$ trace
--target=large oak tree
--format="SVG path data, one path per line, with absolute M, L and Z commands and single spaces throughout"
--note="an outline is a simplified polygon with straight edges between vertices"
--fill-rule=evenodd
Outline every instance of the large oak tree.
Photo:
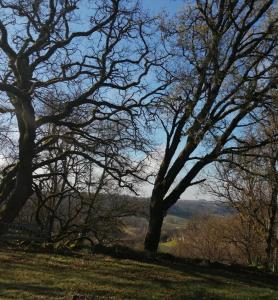
M 186 189 L 205 180 L 199 176 L 201 171 L 212 162 L 229 153 L 237 153 L 248 148 L 242 137 L 242 130 L 250 126 L 263 116 L 263 108 L 271 105 L 272 92 L 277 86 L 277 15 L 275 15 L 275 3 L 271 0 L 266 1 L 254 0 L 246 1 L 236 0 L 197 0 L 185 8 L 184 12 L 173 22 L 162 21 L 162 27 L 165 45 L 175 58 L 173 64 L 167 64 L 179 82 L 168 97 L 162 97 L 158 116 L 166 136 L 164 156 L 157 174 L 151 198 L 149 224 L 145 242 L 145 249 L 152 252 L 157 252 L 163 220 L 169 208 L 175 204 Z
M 41 172 L 45 166 L 73 155 L 89 160 L 101 169 L 105 167 L 110 176 L 118 180 L 120 186 L 132 187 L 128 178 L 142 169 L 141 156 L 134 162 L 129 154 L 136 150 L 141 153 L 146 150 L 145 144 L 140 132 L 146 118 L 141 111 L 148 105 L 154 94 L 164 89 L 164 83 L 147 85 L 150 72 L 161 64 L 161 60 L 156 57 L 157 49 L 150 39 L 153 21 L 144 14 L 136 3 L 123 0 L 86 1 L 72 0 L 45 0 L 41 1 L 17 0 L 10 1 L 0 0 L 0 115 L 12 120 L 14 134 L 10 136 L 14 143 L 15 156 L 1 172 L 0 197 L 0 222 L 12 222 L 33 192 L 33 175 Z M 50 159 L 48 155 L 43 155 L 62 142 L 73 146 L 56 152 L 60 154 Z M 113 160 L 107 169 L 104 162 L 107 157 Z M 61 128 L 49 131 L 49 128 Z

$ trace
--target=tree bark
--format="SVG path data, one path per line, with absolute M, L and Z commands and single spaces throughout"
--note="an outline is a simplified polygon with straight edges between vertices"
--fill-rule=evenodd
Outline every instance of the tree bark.
M 271 212 L 270 221 L 267 239 L 267 244 L 266 251 L 267 257 L 266 266 L 269 270 L 274 271 L 273 269 L 274 265 L 274 247 L 276 236 L 276 232 L 275 227 L 277 226 L 276 223 L 277 214 L 278 206 L 277 200 L 278 190 L 276 186 L 275 186 L 272 191 L 271 204 Z
M 157 252 L 161 234 L 161 230 L 165 214 L 161 208 L 158 208 L 154 206 L 150 208 L 150 212 L 148 228 L 144 243 L 144 249 L 149 252 L 153 253 Z
M 19 155 L 15 177 L 10 178 L 6 183 L 9 188 L 1 187 L 5 192 L 0 194 L 2 206 L 0 212 L 0 223 L 12 223 L 24 205 L 33 192 L 32 189 L 32 163 L 34 155 L 36 129 L 35 126 L 35 116 L 33 107 L 30 98 L 28 97 L 25 99 L 17 99 L 16 104 L 16 113 L 19 131 Z M 0 229 L 0 234 L 4 233 L 3 225 Z M 11 181 L 13 181 L 13 185 L 9 185 Z

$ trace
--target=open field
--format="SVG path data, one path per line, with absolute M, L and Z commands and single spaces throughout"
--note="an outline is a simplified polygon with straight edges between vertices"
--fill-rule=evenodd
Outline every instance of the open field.
M 122 259 L 117 259 L 101 255 L 86 255 L 79 257 L 62 256 L 62 255 L 27 253 L 18 251 L 10 253 L 4 250 L 0 250 L 0 299 L 72 299 L 74 295 L 81 295 L 87 297 L 79 299 L 189 299 L 226 299 L 233 300 L 240 299 L 244 300 L 253 299 L 278 299 L 278 277 L 265 275 L 261 273 L 257 274 L 247 270 L 238 272 L 222 267 L 204 267 L 187 263 L 182 265 L 166 263 L 148 263 Z

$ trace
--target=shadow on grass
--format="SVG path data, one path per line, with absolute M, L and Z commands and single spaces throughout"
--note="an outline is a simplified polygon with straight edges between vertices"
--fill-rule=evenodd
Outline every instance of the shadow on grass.
M 8 283 L 4 282 L 0 283 L 0 290 L 14 291 L 18 294 L 28 292 L 34 296 L 45 296 L 52 298 L 70 296 L 64 299 L 72 299 L 71 295 L 75 292 L 83 294 L 89 299 L 186 299 L 190 300 L 203 299 L 212 300 L 229 299 L 245 299 L 244 295 L 249 288 L 263 288 L 273 290 L 260 291 L 260 295 L 255 295 L 259 290 L 253 289 L 249 293 L 252 299 L 276 299 L 278 288 L 278 274 L 274 275 L 241 266 L 227 266 L 219 264 L 213 264 L 206 266 L 201 266 L 197 261 L 187 260 L 164 254 L 159 254 L 155 257 L 151 257 L 145 253 L 122 247 L 106 249 L 103 254 L 100 250 L 101 259 L 96 255 L 80 255 L 82 262 L 74 259 L 78 256 L 73 254 L 72 260 L 66 260 L 61 256 L 57 256 L 50 253 L 45 257 L 36 257 L 37 262 L 30 264 L 32 256 L 27 257 L 23 251 L 18 258 L 10 255 L 10 265 L 8 257 L 0 260 L 4 262 L 4 269 L 12 265 L 14 269 L 31 271 L 35 269 L 44 275 L 44 279 L 40 284 L 36 283 L 18 282 Z M 46 284 L 45 279 L 49 277 L 52 281 Z M 55 286 L 57 281 L 63 285 Z M 108 256 L 117 259 L 112 261 Z M 265 297 L 274 293 L 270 298 Z M 136 265 L 134 261 L 141 262 Z M 179 272 L 171 272 L 172 269 Z
M 51 288 L 44 285 L 40 285 L 32 284 L 25 282 L 15 282 L 11 283 L 0 283 L 0 291 L 6 291 L 11 290 L 19 292 L 29 292 L 33 294 L 31 295 L 40 295 L 52 297 L 58 297 L 62 295 L 63 295 L 63 289 L 60 289 L 56 287 Z
M 141 262 L 144 262 L 166 267 L 191 275 L 201 278 L 213 284 L 225 283 L 226 280 L 235 284 L 243 284 L 254 287 L 267 288 L 278 291 L 278 273 L 272 274 L 251 267 L 247 267 L 239 265 L 232 265 L 230 266 L 218 263 L 212 264 L 205 266 L 200 265 L 201 260 L 193 260 L 180 258 L 169 254 L 158 253 L 155 257 L 151 257 L 142 251 L 138 251 L 122 246 L 117 246 L 115 247 L 103 247 L 96 253 L 102 253 L 110 256 L 114 258 L 129 259 Z M 219 277 L 222 277 L 222 280 L 218 280 Z
M 167 262 L 166 261 L 158 264 L 162 265 L 170 267 L 169 268 L 188 273 L 197 277 L 202 278 L 214 284 L 218 284 L 219 282 L 223 282 L 223 280 L 216 280 L 220 276 L 226 280 L 235 284 L 245 284 L 251 287 L 270 288 L 270 289 L 278 291 L 278 274 L 269 274 L 265 272 L 257 271 L 246 268 L 240 268 L 242 267 L 235 268 L 227 266 L 216 266 L 210 265 L 205 267 L 196 265 L 184 264 L 170 264 Z

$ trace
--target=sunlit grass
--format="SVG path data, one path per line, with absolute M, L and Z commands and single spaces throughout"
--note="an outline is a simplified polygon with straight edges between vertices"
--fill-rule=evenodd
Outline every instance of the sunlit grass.
M 90 299 L 222 299 L 227 299 L 231 300 L 238 299 L 246 300 L 251 299 L 278 299 L 278 281 L 275 285 L 275 278 L 268 279 L 257 277 L 248 278 L 244 275 L 237 274 L 223 270 L 214 270 L 198 266 L 187 265 L 181 268 L 177 265 L 169 266 L 139 262 L 130 260 L 114 259 L 108 256 L 94 255 L 85 255 L 79 258 L 66 256 L 17 252 L 9 253 L 5 251 L 0 251 L 0 299 L 72 299 L 73 295 L 83 295 Z
M 162 252 L 171 253 L 172 248 L 176 246 L 177 244 L 177 240 L 174 239 L 166 242 L 164 242 L 159 244 L 159 250 Z

